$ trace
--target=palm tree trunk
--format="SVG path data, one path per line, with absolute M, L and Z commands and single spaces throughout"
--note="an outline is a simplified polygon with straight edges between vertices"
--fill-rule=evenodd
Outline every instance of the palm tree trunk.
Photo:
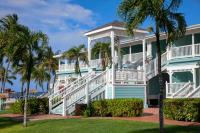
M 3 81 L 2 88 L 3 93 L 5 91 L 5 87 L 7 78 L 7 73 L 10 66 L 10 59 L 8 59 L 8 64 L 5 70 Z
M 33 64 L 32 65 L 33 61 L 32 56 L 30 53 L 29 58 L 30 58 L 28 63 L 27 66 L 27 86 L 25 99 L 24 104 L 24 117 L 23 126 L 26 127 L 27 127 L 27 113 L 28 101 L 27 103 L 29 93 L 30 85 L 31 76 Z
M 24 95 L 24 91 L 23 86 L 24 88 L 24 82 L 22 80 L 21 91 L 21 97 L 25 96 Z
M 157 48 L 157 53 L 158 61 L 157 59 L 158 67 L 158 72 L 159 84 L 160 88 L 159 101 L 159 119 L 160 133 L 164 133 L 164 121 L 163 106 L 163 92 L 164 88 L 163 84 L 163 80 L 161 68 L 161 55 L 160 40 L 160 35 L 158 25 L 156 27 L 156 40 L 157 46 L 156 44 Z
M 79 58 L 77 58 L 76 64 L 77 70 L 80 76 L 81 77 L 82 77 L 79 64 Z
M 23 126 L 26 127 L 27 127 L 27 110 L 28 102 L 27 104 L 29 90 L 30 84 L 30 79 L 27 83 L 27 87 L 26 92 L 24 104 L 24 117 Z

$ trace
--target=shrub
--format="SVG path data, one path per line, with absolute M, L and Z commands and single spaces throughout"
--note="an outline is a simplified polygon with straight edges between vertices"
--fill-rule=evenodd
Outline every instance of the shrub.
M 91 103 L 90 108 L 90 112 L 92 116 L 99 116 L 103 117 L 107 116 L 120 117 L 126 117 L 137 116 L 141 116 L 143 112 L 143 101 L 142 99 L 138 99 L 134 98 L 135 99 L 130 98 L 132 99 L 115 99 L 105 100 L 95 101 Z
M 13 104 L 12 104 L 9 110 L 11 110 L 9 111 L 15 114 L 20 114 L 18 113 L 22 114 L 23 110 L 23 101 L 22 100 L 18 100 Z
M 168 99 L 164 100 L 164 111 L 165 117 L 170 119 L 182 121 L 200 121 L 200 99 L 193 99 L 189 98 L 191 99 Z
M 40 113 L 47 114 L 48 112 L 48 98 L 40 98 L 42 99 L 34 98 L 30 98 L 32 99 L 28 99 L 27 115 L 28 114 L 35 114 Z M 11 107 L 10 109 L 12 113 L 19 114 L 23 114 L 24 110 L 24 100 L 17 100 Z
M 78 116 L 83 115 L 84 114 L 84 110 L 86 110 L 87 106 L 87 104 L 75 104 L 75 115 Z

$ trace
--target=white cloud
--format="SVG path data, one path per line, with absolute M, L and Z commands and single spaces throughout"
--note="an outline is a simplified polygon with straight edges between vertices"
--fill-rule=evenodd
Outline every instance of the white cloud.
M 73 4 L 70 0 L 1 0 L 0 5 L 0 17 L 2 17 L 9 14 L 15 13 L 19 15 L 20 22 L 23 24 L 27 25 L 33 29 L 36 30 L 41 30 L 48 34 L 50 39 L 50 43 L 53 47 L 55 50 L 60 49 L 65 49 L 65 50 L 70 47 L 70 46 L 75 44 L 75 45 L 83 43 L 86 43 L 86 39 L 83 35 L 84 32 L 88 30 L 86 27 L 91 27 L 95 25 L 94 14 L 91 10 L 85 8 L 77 4 Z M 66 48 L 65 47 L 66 44 Z
M 52 43 L 56 45 L 53 45 L 53 47 L 54 49 L 64 51 L 74 46 L 76 46 L 82 44 L 86 44 L 87 40 L 86 41 L 86 37 L 83 36 L 83 35 L 86 30 L 82 29 L 78 29 L 73 31 L 67 32 L 63 31 L 55 34 L 51 34 L 49 35 L 50 37 L 50 42 L 52 38 Z M 56 40 L 56 42 L 53 41 Z M 63 43 L 64 42 L 66 43 Z

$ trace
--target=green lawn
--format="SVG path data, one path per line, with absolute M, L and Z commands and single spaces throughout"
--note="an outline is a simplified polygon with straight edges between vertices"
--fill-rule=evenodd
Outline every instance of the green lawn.
M 7 118 L 0 118 L 0 133 L 158 133 L 158 124 L 149 123 L 137 122 L 120 120 L 90 119 L 71 119 L 51 120 L 45 120 L 41 121 L 29 122 L 28 126 L 27 128 L 23 128 L 21 124 L 22 123 L 14 122 Z M 167 133 L 199 133 L 200 129 L 200 127 L 188 127 L 172 126 L 168 126 L 165 128 Z

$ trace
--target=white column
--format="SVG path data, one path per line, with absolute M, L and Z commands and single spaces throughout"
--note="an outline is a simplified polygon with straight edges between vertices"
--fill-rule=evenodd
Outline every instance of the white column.
M 112 62 L 112 97 L 114 100 L 115 94 L 114 86 L 115 80 L 115 58 L 114 54 L 115 56 L 114 42 L 114 31 L 111 31 L 110 37 L 111 39 L 111 48 Z
M 194 88 L 196 88 L 196 69 L 194 67 L 192 70 L 193 78 Z
M 169 74 L 169 83 L 172 83 L 172 75 L 173 73 L 170 69 Z
M 89 83 L 87 83 L 85 89 L 85 97 L 86 95 L 85 100 L 85 102 L 88 106 L 89 104 L 89 85 L 88 87 Z
M 173 73 L 170 69 L 169 74 L 169 83 L 172 83 L 172 77 Z M 166 89 L 170 89 L 169 93 L 173 93 L 170 91 L 173 91 L 169 88 Z
M 89 65 L 90 67 L 91 55 L 91 39 L 92 38 L 88 37 L 88 59 Z
M 146 62 L 145 64 L 146 56 L 146 41 L 144 38 L 143 42 L 142 46 L 143 44 L 143 79 L 145 87 L 144 90 L 144 106 L 147 107 L 147 94 L 146 81 Z
M 147 45 L 147 55 L 151 60 L 152 56 L 152 46 L 150 42 L 148 42 Z
M 195 51 L 194 38 L 194 32 L 192 35 L 192 56 L 195 56 Z
M 63 97 L 63 104 L 62 115 L 65 116 L 66 116 L 66 97 Z
M 129 46 L 129 61 L 131 62 L 132 61 L 131 54 L 132 53 L 131 46 Z
M 146 58 L 146 40 L 144 38 L 143 43 L 143 68 L 144 74 L 143 78 L 145 85 L 146 83 L 146 64 L 145 66 L 146 62 L 145 64 Z

